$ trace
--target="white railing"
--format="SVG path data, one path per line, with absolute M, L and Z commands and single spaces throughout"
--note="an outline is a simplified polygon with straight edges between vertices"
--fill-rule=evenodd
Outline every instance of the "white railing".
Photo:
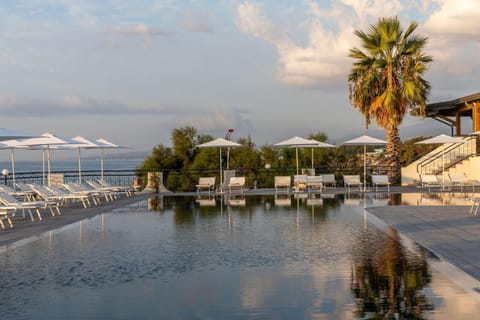
M 463 139 L 463 143 L 445 144 L 432 152 L 425 158 L 417 164 L 417 174 L 438 174 L 452 166 L 474 155 L 477 153 L 476 146 L 476 136 L 470 136 Z

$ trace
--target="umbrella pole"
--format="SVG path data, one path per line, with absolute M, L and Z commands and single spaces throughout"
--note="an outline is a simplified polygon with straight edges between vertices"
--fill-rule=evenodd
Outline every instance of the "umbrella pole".
M 445 148 L 443 148 L 442 155 L 442 191 L 444 191 L 445 185 Z
M 363 186 L 364 184 L 363 191 L 366 192 L 366 144 L 364 144 L 364 176 L 363 181 L 364 179 Z
M 220 146 L 219 150 L 219 154 L 220 170 L 220 186 L 221 190 L 219 191 L 224 191 L 221 189 L 223 189 L 222 172 L 222 151 Z
M 103 182 L 104 178 L 104 151 L 102 147 L 101 149 L 101 179 Z
M 50 150 L 49 146 L 47 146 L 47 167 L 48 171 L 47 182 L 49 187 L 51 182 L 51 176 L 50 178 L 51 172 L 51 166 L 50 161 L 51 157 Z
M 315 175 L 314 170 L 314 148 L 311 148 L 311 167 L 313 174 L 314 175 Z
M 11 160 L 12 174 L 12 178 L 13 188 L 15 191 L 16 186 L 15 173 L 14 154 L 14 150 L 12 147 L 11 152 Z
M 81 154 L 80 147 L 78 147 L 78 167 L 79 183 L 83 182 L 82 181 L 81 170 Z
M 42 182 L 44 186 L 46 185 L 45 168 L 45 149 L 42 149 Z
M 296 147 L 296 174 L 299 175 L 299 168 L 298 153 L 298 147 Z

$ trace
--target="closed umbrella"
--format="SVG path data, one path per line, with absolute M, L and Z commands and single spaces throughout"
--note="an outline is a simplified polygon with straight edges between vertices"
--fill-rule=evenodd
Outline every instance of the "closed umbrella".
M 221 187 L 223 185 L 222 174 L 222 148 L 229 147 L 236 147 L 241 146 L 241 144 L 222 138 L 217 138 L 215 139 L 210 141 L 196 146 L 199 148 L 205 148 L 218 147 L 219 149 L 220 169 L 220 183 Z
M 387 144 L 387 141 L 386 141 L 372 137 L 367 135 L 364 135 L 357 138 L 344 142 L 343 145 L 363 145 L 364 149 L 364 166 L 363 191 L 366 191 L 366 146 L 369 145 L 383 145 Z
M 454 137 L 443 134 L 438 135 L 432 138 L 420 141 L 415 144 L 437 144 L 456 143 L 463 143 L 463 139 L 460 137 Z M 445 183 L 445 147 L 443 147 L 442 154 L 442 190 L 444 189 Z

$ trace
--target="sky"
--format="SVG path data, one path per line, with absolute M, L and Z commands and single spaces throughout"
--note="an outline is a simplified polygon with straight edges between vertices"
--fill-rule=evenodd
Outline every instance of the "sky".
M 398 16 L 405 28 L 412 20 L 419 24 L 416 34 L 428 37 L 429 41 L 425 51 L 435 59 L 425 77 L 433 85 L 429 102 L 444 101 L 480 92 L 480 0 L 267 0 L 263 1 L 205 0 L 178 1 L 164 0 L 5 0 L 0 3 L 0 126 L 37 134 L 48 132 L 64 137 L 83 136 L 90 139 L 103 138 L 129 147 L 135 151 L 149 151 L 158 144 L 170 146 L 172 129 L 188 125 L 194 126 L 201 134 L 224 136 L 229 128 L 233 128 L 232 140 L 250 135 L 257 145 L 272 144 L 296 135 L 304 136 L 321 131 L 326 133 L 331 143 L 339 143 L 364 133 L 364 123 L 360 113 L 349 104 L 347 77 L 352 64 L 347 52 L 358 44 L 353 30 L 366 30 L 381 17 Z M 407 116 L 400 128 L 401 137 L 405 139 L 420 135 L 449 134 L 450 128 L 435 121 Z M 384 132 L 373 125 L 367 133 L 384 139 Z M 463 131 L 468 134 L 470 121 L 465 118 Z

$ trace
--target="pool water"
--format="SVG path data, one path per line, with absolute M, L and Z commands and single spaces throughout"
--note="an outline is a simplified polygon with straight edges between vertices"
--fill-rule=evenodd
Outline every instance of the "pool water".
M 375 206 L 377 199 L 365 199 L 338 197 L 307 199 L 266 196 L 250 196 L 238 199 L 179 197 L 152 198 L 45 235 L 34 242 L 2 252 L 0 261 L 1 319 L 366 319 L 370 318 L 431 319 L 471 319 L 480 313 L 480 304 L 478 298 L 464 292 L 446 277 L 431 267 L 432 259 L 423 249 L 411 244 L 403 244 L 393 229 L 379 230 L 365 219 L 363 201 Z M 398 195 L 380 199 L 391 204 L 398 203 Z

